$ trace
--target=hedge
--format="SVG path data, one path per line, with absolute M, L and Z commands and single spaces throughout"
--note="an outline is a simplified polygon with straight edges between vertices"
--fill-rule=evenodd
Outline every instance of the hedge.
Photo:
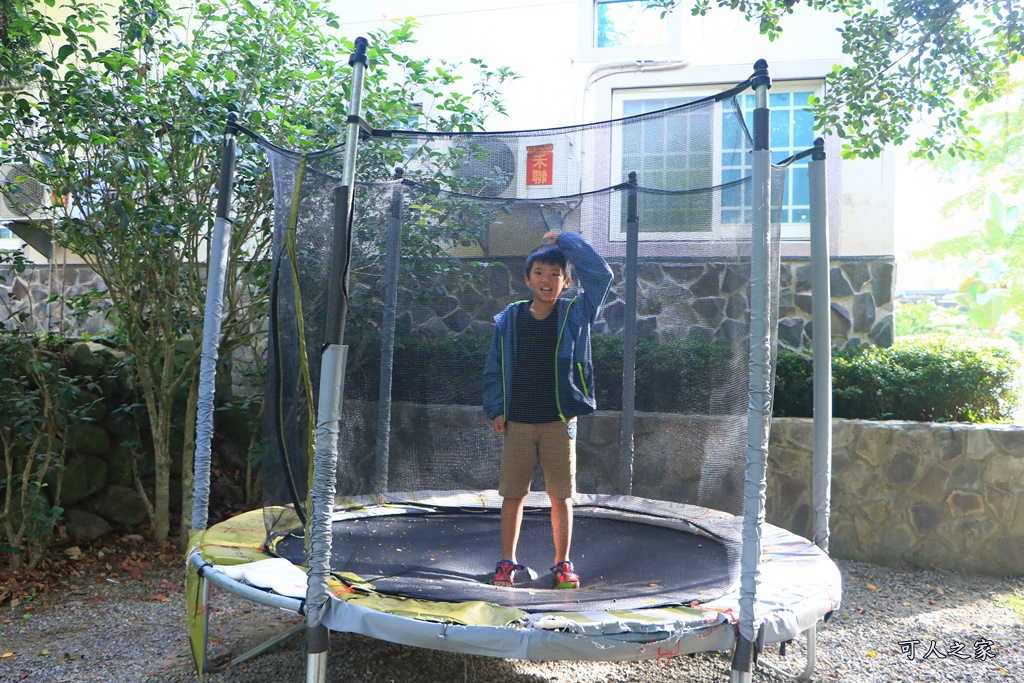
M 1011 417 L 1022 396 L 1017 376 L 1021 367 L 1020 351 L 1011 342 L 985 338 L 931 334 L 897 339 L 892 348 L 869 347 L 833 351 L 833 416 L 852 419 L 925 421 L 994 422 L 1006 421 Z M 778 356 L 774 411 L 775 416 L 808 417 L 812 416 L 812 358 L 780 347 Z
M 1015 379 L 1021 365 L 1019 352 L 1010 344 L 986 339 L 931 335 L 899 339 L 891 348 L 867 347 L 833 351 L 833 416 L 845 418 L 883 420 L 994 422 L 1009 419 L 1021 395 Z M 638 342 L 636 408 L 641 411 L 709 414 L 720 371 L 729 360 L 726 348 L 710 343 L 677 340 L 661 342 L 641 338 Z M 396 381 L 392 398 L 396 401 L 479 405 L 481 401 L 481 377 L 490 335 L 465 334 L 453 338 L 400 340 L 395 349 L 395 377 L 420 377 L 426 381 Z M 773 415 L 783 417 L 810 417 L 812 413 L 812 361 L 810 356 L 780 347 L 778 352 Z M 621 409 L 622 345 L 621 337 L 594 336 L 593 348 L 598 405 L 601 410 Z M 376 373 L 380 357 L 371 353 L 348 378 L 348 396 L 376 400 L 378 391 Z

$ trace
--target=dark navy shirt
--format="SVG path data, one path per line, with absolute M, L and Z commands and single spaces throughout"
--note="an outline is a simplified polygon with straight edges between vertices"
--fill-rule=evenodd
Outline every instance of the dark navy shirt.
M 516 316 L 516 348 L 513 367 L 511 400 L 506 420 L 534 424 L 539 424 L 561 420 L 557 408 L 555 380 L 556 374 L 557 323 L 558 319 L 557 306 L 544 320 L 538 320 L 529 312 L 530 302 L 522 302 Z

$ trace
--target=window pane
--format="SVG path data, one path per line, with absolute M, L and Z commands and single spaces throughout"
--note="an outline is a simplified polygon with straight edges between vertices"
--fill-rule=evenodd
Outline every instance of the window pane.
M 773 151 L 782 151 L 790 148 L 792 144 L 790 127 L 791 119 L 791 112 L 788 110 L 771 110 L 771 126 L 770 145 Z
M 787 203 L 793 210 L 790 222 L 809 222 L 809 178 L 807 164 L 802 164 L 791 167 L 787 172 L 787 191 L 788 199 Z
M 670 120 L 655 117 L 627 125 L 622 140 L 622 178 L 627 178 L 629 171 L 637 171 L 639 186 L 657 189 L 676 189 L 680 187 L 701 187 L 708 184 L 714 170 L 714 156 L 709 135 L 713 118 L 708 108 Z M 638 199 L 639 228 L 642 233 L 707 231 L 710 227 L 711 196 L 694 197 L 686 210 L 678 198 L 652 194 L 641 194 Z M 653 112 L 682 104 L 689 100 L 682 98 L 652 98 L 623 101 L 623 115 L 628 116 Z M 625 224 L 625 202 L 623 202 L 623 228 Z
M 810 140 L 809 144 L 800 146 L 804 148 L 813 144 L 814 134 L 813 123 L 813 115 L 808 111 L 801 111 L 797 110 L 794 114 L 793 140 L 798 143 L 803 140 Z
M 645 11 L 643 0 L 597 0 L 596 11 L 595 46 L 599 48 L 610 47 L 622 47 L 664 44 L 667 40 L 667 21 L 661 19 L 659 11 L 651 10 Z
M 813 117 L 809 111 L 805 111 L 812 91 L 769 92 L 769 104 L 771 111 L 771 122 L 770 143 L 772 150 L 772 162 L 777 163 L 812 146 L 814 138 Z M 782 223 L 805 223 L 809 221 L 809 195 L 807 167 L 805 162 L 787 169 L 786 185 L 781 216 Z M 745 94 L 739 99 L 748 126 L 752 126 L 752 112 L 756 105 L 754 95 Z M 722 160 L 723 169 L 735 154 L 725 154 L 723 150 Z M 723 210 L 723 222 L 726 217 Z

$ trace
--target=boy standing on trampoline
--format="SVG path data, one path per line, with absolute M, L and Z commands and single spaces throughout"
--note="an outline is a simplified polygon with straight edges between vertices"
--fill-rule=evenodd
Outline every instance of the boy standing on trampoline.
M 592 327 L 608 292 L 614 274 L 602 257 L 578 235 L 551 230 L 543 236 L 545 244 L 527 257 L 524 279 L 534 298 L 513 303 L 495 317 L 496 326 L 483 374 L 483 407 L 497 434 L 505 435 L 498 491 L 503 499 L 501 515 L 502 558 L 495 567 L 494 585 L 513 587 L 516 572 L 526 568 L 516 562 L 516 550 L 523 517 L 525 498 L 529 491 L 535 464 L 539 457 L 550 502 L 555 558 L 552 568 L 556 588 L 579 588 L 580 581 L 569 558 L 573 519 L 572 498 L 575 492 L 577 417 L 596 410 L 590 337 Z M 571 281 L 570 263 L 578 276 L 581 292 L 572 299 L 559 298 Z

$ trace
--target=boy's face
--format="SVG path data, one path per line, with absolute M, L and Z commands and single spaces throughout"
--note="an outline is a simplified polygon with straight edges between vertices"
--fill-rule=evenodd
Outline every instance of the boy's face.
M 570 283 L 572 279 L 566 275 L 565 271 L 561 265 L 535 262 L 528 273 L 524 275 L 525 283 L 529 286 L 533 293 L 535 301 L 553 303 Z

